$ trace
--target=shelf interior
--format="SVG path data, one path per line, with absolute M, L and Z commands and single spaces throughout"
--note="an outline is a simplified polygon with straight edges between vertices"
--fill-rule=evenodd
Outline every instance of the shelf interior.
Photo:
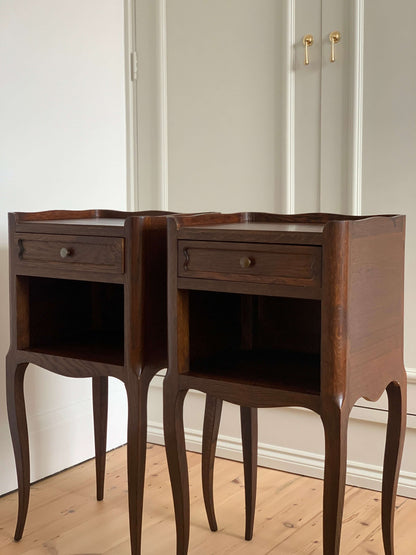
M 18 283 L 27 308 L 25 315 L 18 323 L 18 348 L 34 352 L 83 360 L 120 365 L 124 365 L 124 300 L 123 285 L 115 284 L 59 279 L 19 276 Z
M 180 369 L 181 373 L 208 379 L 214 379 L 229 383 L 255 385 L 313 394 L 320 394 L 321 301 L 317 300 L 286 298 L 199 291 L 189 291 L 189 368 Z
M 196 376 L 207 379 L 214 379 L 237 384 L 252 385 L 319 395 L 320 389 L 320 362 L 319 355 L 285 351 L 240 351 L 236 352 L 226 352 L 192 361 L 189 375 Z
M 113 333 L 95 333 L 94 332 L 81 334 L 79 336 L 65 337 L 56 342 L 51 341 L 43 343 L 34 344 L 26 349 L 27 351 L 68 358 L 82 360 L 86 360 L 101 363 L 123 366 L 124 364 L 123 341 L 119 334 Z

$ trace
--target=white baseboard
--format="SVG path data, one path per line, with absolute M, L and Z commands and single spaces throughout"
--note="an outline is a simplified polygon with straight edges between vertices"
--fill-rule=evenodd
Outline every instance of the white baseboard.
M 322 479 L 323 477 L 324 459 L 322 455 L 305 451 L 290 449 L 268 444 L 259 443 L 258 450 L 258 464 L 265 467 Z M 381 491 L 382 477 L 382 468 L 377 466 L 354 461 L 348 461 L 347 468 L 347 484 L 372 490 Z M 218 436 L 216 456 L 242 462 L 241 443 L 239 438 L 220 435 Z M 416 473 L 402 471 L 399 478 L 398 493 L 403 496 L 416 498 Z M 200 431 L 187 428 L 185 432 L 187 450 L 201 453 L 202 435 Z M 164 445 L 163 427 L 157 422 L 148 422 L 148 441 L 155 444 Z

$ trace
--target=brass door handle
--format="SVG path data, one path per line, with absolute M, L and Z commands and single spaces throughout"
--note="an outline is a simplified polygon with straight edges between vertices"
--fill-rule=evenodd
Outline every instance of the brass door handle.
M 331 53 L 330 62 L 335 62 L 335 44 L 339 43 L 341 39 L 341 33 L 338 31 L 334 31 L 329 34 L 329 39 L 331 43 Z
M 305 56 L 304 63 L 305 65 L 309 65 L 309 56 L 308 47 L 309 47 L 313 44 L 314 40 L 313 35 L 309 34 L 306 34 L 303 38 L 303 44 L 305 47 Z

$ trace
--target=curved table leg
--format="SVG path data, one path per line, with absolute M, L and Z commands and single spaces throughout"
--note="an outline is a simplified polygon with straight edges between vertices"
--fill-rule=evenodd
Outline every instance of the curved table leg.
M 406 395 L 405 376 L 404 383 L 393 382 L 388 385 L 387 390 L 389 405 L 389 410 L 384 460 L 382 495 L 382 525 L 384 549 L 386 555 L 394 555 L 394 519 L 395 503 L 399 473 L 406 427 Z
M 241 423 L 244 470 L 246 523 L 245 524 L 245 540 L 251 540 L 253 536 L 253 532 L 256 500 L 257 478 L 257 462 L 258 440 L 258 412 L 257 408 L 245 407 L 240 407 Z
M 106 456 L 107 428 L 108 402 L 108 376 L 92 377 L 93 406 L 94 426 L 95 448 L 96 484 L 96 490 L 97 500 L 102 501 L 104 494 L 104 487 Z
M 186 555 L 188 551 L 189 540 L 190 514 L 189 483 L 183 421 L 183 402 L 188 390 L 179 390 L 165 378 L 164 383 L 164 424 L 165 444 L 174 504 L 176 525 L 177 545 L 177 555 Z
M 145 377 L 138 378 L 134 376 L 125 384 L 127 393 L 128 407 L 127 450 L 128 488 L 131 555 L 139 555 L 141 551 L 141 540 L 143 507 L 144 485 L 146 454 L 147 426 L 147 397 L 150 380 Z
M 217 531 L 218 528 L 215 515 L 213 493 L 213 483 L 214 467 L 216 446 L 223 402 L 219 399 L 213 396 L 207 395 L 206 400 L 203 429 L 202 446 L 202 480 L 203 494 L 206 511 L 211 531 Z
M 18 516 L 14 539 L 18 542 L 22 537 L 28 510 L 30 491 L 30 466 L 29 447 L 26 414 L 24 396 L 24 376 L 28 363 L 24 363 L 16 364 L 14 357 L 8 353 L 6 360 L 6 383 L 8 416 L 9 424 L 13 446 L 16 466 L 18 486 Z
M 246 514 L 245 535 L 245 540 L 251 540 L 253 536 L 256 497 L 257 477 L 257 452 L 258 438 L 257 409 L 249 407 L 240 407 L 242 439 L 244 470 Z M 207 394 L 206 400 L 203 431 L 202 450 L 202 481 L 204 500 L 210 528 L 213 532 L 218 529 L 215 514 L 213 494 L 213 480 L 216 446 L 223 401 Z
M 324 410 L 322 417 L 325 434 L 325 460 L 324 483 L 323 518 L 323 555 L 338 555 L 340 550 L 341 527 L 344 502 L 346 472 L 347 452 L 347 433 L 349 412 L 333 405 L 331 408 Z

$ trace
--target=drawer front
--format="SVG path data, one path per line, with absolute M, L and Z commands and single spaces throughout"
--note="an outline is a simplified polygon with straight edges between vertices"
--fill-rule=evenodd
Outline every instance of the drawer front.
M 255 283 L 319 288 L 321 284 L 321 247 L 317 246 L 282 245 L 247 243 L 209 242 L 199 241 L 184 241 L 178 241 L 178 276 L 182 278 L 194 278 Z
M 61 235 L 46 235 L 23 233 L 15 235 L 15 246 L 17 254 L 17 266 L 32 267 L 48 267 L 60 270 L 87 271 L 111 273 L 124 273 L 124 239 L 113 237 L 96 237 Z

